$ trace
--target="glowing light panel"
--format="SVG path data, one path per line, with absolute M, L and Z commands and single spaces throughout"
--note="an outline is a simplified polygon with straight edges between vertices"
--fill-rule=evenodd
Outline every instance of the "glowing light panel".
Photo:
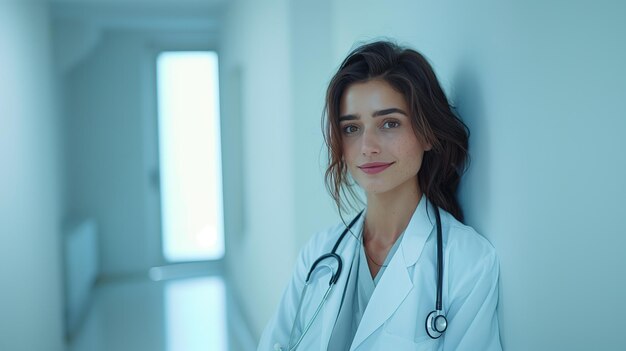
M 218 80 L 218 59 L 215 52 L 164 52 L 157 57 L 157 76 L 159 128 L 163 253 L 167 261 L 174 262 L 220 259 L 224 254 L 222 192 Z

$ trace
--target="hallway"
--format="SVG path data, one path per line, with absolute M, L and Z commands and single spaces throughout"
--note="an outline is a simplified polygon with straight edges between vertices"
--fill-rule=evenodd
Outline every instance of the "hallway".
M 333 226 L 367 203 L 363 192 L 333 192 L 326 171 L 332 164 L 325 134 L 329 84 L 346 55 L 359 45 L 381 39 L 416 49 L 431 63 L 452 108 L 470 131 L 468 167 L 451 167 L 465 176 L 454 186 L 465 224 L 475 229 L 496 248 L 500 264 L 498 315 L 501 342 L 504 350 L 617 350 L 626 345 L 622 316 L 626 310 L 626 292 L 623 219 L 626 177 L 626 115 L 622 103 L 626 97 L 626 45 L 625 2 L 482 1 L 478 2 L 387 1 L 191 0 L 0 0 L 0 246 L 0 351 L 141 351 L 254 350 L 296 268 L 300 251 L 315 234 Z M 219 273 L 209 269 L 173 276 L 162 266 L 196 259 L 169 260 L 163 248 L 165 180 L 160 139 L 158 58 L 163 52 L 215 52 L 218 58 L 219 96 L 211 106 L 220 110 L 219 138 L 197 130 L 178 134 L 200 154 L 188 163 L 205 167 L 212 149 L 219 156 L 221 185 L 221 210 L 190 211 L 187 206 L 172 206 L 179 213 L 219 218 L 223 223 L 223 255 Z M 192 238 L 218 227 L 186 219 Z M 188 186 L 194 196 L 209 183 L 209 177 L 185 171 L 203 186 Z M 588 323 L 598 316 L 598 302 L 610 302 L 604 323 Z M 359 189 L 345 166 L 345 185 Z M 397 155 L 387 151 L 378 161 L 395 160 Z M 554 319 L 536 318 L 547 310 Z M 193 88 L 188 98 L 207 90 Z M 347 206 L 341 211 L 334 200 L 339 199 Z M 196 248 L 209 241 L 198 238 Z M 426 114 L 417 105 L 412 112 Z

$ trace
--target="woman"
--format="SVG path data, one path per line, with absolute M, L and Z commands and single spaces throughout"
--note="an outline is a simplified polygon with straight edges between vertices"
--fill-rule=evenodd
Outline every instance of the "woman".
M 329 163 L 325 181 L 341 213 L 346 207 L 346 195 L 357 200 L 353 187 L 356 183 L 367 197 L 366 208 L 349 223 L 344 222 L 314 236 L 300 253 L 292 280 L 285 291 L 278 309 L 262 335 L 258 350 L 501 350 L 497 313 L 499 264 L 494 249 L 488 241 L 462 222 L 463 216 L 455 194 L 467 160 L 468 130 L 452 111 L 445 95 L 430 65 L 419 52 L 382 41 L 363 45 L 348 55 L 333 78 L 327 91 L 325 137 L 329 152 Z

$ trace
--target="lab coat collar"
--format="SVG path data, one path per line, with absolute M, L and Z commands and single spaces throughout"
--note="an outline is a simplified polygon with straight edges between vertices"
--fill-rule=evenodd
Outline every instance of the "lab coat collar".
M 427 199 L 425 195 L 423 195 L 406 229 L 401 244 L 401 248 L 407 268 L 408 267 L 414 266 L 421 255 L 425 243 L 435 226 L 436 220 L 434 207 L 435 205 Z
M 399 249 L 389 262 L 368 304 L 354 338 L 351 347 L 351 351 L 355 349 L 390 318 L 413 288 L 413 284 L 408 267 L 415 265 L 423 250 L 424 245 L 434 226 L 435 218 L 431 203 L 423 196 L 411 219 L 403 236 Z

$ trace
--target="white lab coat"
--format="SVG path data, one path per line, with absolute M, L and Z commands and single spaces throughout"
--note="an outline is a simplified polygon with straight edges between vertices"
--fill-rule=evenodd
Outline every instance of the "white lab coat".
M 351 346 L 350 350 L 431 350 L 482 351 L 501 350 L 497 312 L 499 263 L 493 246 L 483 237 L 470 227 L 464 225 L 444 210 L 440 210 L 442 222 L 444 265 L 442 296 L 443 309 L 448 321 L 448 328 L 441 338 L 434 340 L 429 337 L 425 329 L 425 321 L 428 314 L 435 309 L 436 293 L 436 222 L 432 202 L 420 201 L 401 240 L 400 245 L 377 285 L 364 313 Z M 283 294 L 278 308 L 263 333 L 258 347 L 259 351 L 276 350 L 278 345 L 286 350 L 304 282 L 312 263 L 320 256 L 331 251 L 338 238 L 346 227 L 342 223 L 330 229 L 316 234 L 300 252 L 292 279 Z M 338 313 L 349 267 L 345 268 L 317 318 L 297 350 L 327 350 L 329 341 Z M 306 296 L 318 296 L 315 302 L 305 301 L 303 311 L 304 315 L 312 315 L 328 286 L 330 271 L 310 286 Z M 359 241 L 348 233 L 337 250 L 344 264 L 352 262 Z M 361 234 L 365 215 L 353 225 L 353 233 Z

